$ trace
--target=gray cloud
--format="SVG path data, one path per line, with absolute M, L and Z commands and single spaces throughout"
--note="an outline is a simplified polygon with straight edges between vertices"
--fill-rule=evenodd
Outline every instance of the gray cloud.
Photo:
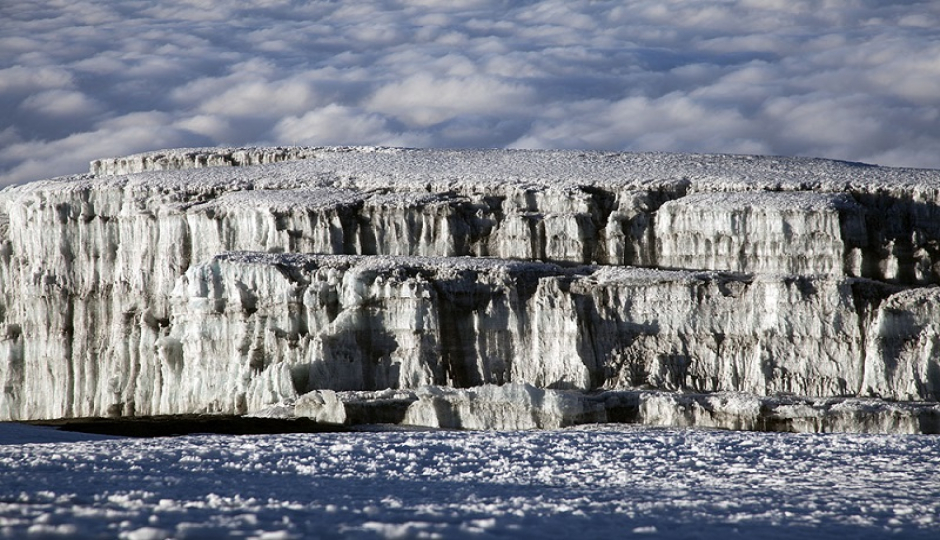
M 902 166 L 940 167 L 940 4 L 931 1 L 819 0 L 637 0 L 619 1 L 561 0 L 431 0 L 289 1 L 164 0 L 155 2 L 74 0 L 67 3 L 40 0 L 0 3 L 0 184 L 84 171 L 90 159 L 175 146 L 266 144 L 367 144 L 452 147 L 564 148 L 755 153 L 817 156 Z

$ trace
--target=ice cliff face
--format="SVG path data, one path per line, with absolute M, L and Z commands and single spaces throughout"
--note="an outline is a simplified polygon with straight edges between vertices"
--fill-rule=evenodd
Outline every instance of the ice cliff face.
M 362 390 L 440 385 L 460 388 L 522 380 L 543 388 L 598 389 L 640 386 L 695 391 L 743 390 L 760 394 L 790 392 L 817 395 L 856 394 L 862 382 L 862 342 L 851 283 L 822 278 L 798 278 L 603 267 L 562 268 L 548 264 L 510 262 L 471 258 L 440 259 L 372 257 L 229 254 L 190 269 L 178 285 L 172 315 L 173 327 L 168 337 L 184 359 L 211 358 L 208 365 L 181 363 L 177 378 L 166 381 L 167 391 L 176 396 L 183 387 L 203 384 L 211 370 L 231 371 L 230 379 L 252 382 L 235 394 L 227 384 L 217 398 L 236 400 L 220 406 L 221 410 L 258 408 L 275 395 L 301 394 L 314 389 Z M 199 385 L 188 393 L 203 400 L 212 393 Z
M 792 275 L 862 276 L 863 250 L 868 242 L 864 209 L 849 195 L 807 192 L 785 192 L 769 195 L 764 192 L 734 192 L 729 193 L 699 193 L 668 202 L 659 209 L 656 220 L 657 262 L 664 267 L 717 269 L 753 273 L 780 273 Z
M 317 391 L 415 390 L 424 387 L 463 388 L 524 382 L 540 389 L 615 390 L 638 388 L 700 393 L 745 391 L 753 395 L 874 396 L 899 400 L 938 400 L 940 377 L 935 285 L 940 282 L 940 172 L 881 168 L 820 160 L 721 156 L 504 151 L 451 151 L 360 148 L 186 149 L 93 162 L 90 174 L 35 183 L 0 191 L 0 419 L 256 411 Z

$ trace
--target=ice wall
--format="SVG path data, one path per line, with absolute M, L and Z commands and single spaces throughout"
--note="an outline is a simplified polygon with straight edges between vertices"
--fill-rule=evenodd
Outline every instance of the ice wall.
M 902 400 L 940 400 L 940 287 L 930 287 L 904 291 L 891 296 L 882 305 L 868 329 L 864 393 Z
M 698 268 L 756 273 L 782 273 L 792 275 L 862 276 L 862 249 L 867 243 L 867 233 L 864 220 L 864 209 L 848 195 L 807 192 L 734 192 L 730 193 L 699 193 L 668 202 L 659 209 L 656 220 L 657 262 L 660 266 L 676 268 Z
M 350 148 L 258 148 L 167 151 L 94 162 L 91 174 L 33 183 L 0 191 L 0 419 L 252 411 L 317 390 L 367 391 L 528 383 L 537 388 L 586 390 L 643 388 L 682 392 L 746 391 L 755 395 L 874 396 L 899 400 L 936 400 L 940 384 L 932 297 L 940 276 L 940 173 L 817 160 L 728 156 L 505 151 L 456 151 Z
M 316 158 L 317 148 L 287 147 L 263 148 L 251 147 L 233 149 L 206 148 L 161 152 L 149 152 L 122 157 L 97 159 L 90 163 L 90 172 L 94 175 L 102 176 L 131 174 L 149 171 L 159 171 L 214 167 L 246 166 Z
M 78 410 L 45 410 L 42 414 L 168 414 L 191 411 L 248 412 L 316 390 L 367 390 L 435 385 L 460 387 L 523 381 L 542 388 L 581 389 L 647 387 L 681 391 L 746 391 L 758 394 L 853 395 L 861 390 L 866 364 L 854 280 L 602 267 L 564 268 L 549 264 L 473 258 L 369 257 L 232 253 L 190 268 L 172 293 L 170 315 L 162 322 L 121 309 L 119 324 L 112 307 L 83 302 L 79 330 L 55 319 L 55 304 L 34 304 L 29 328 L 40 333 L 44 322 L 56 321 L 48 330 L 58 336 L 56 353 L 79 361 L 46 368 L 45 377 L 29 378 L 38 367 L 17 370 L 24 358 L 50 355 L 26 352 L 10 364 L 7 380 L 20 374 L 17 386 L 31 390 L 17 395 L 41 396 L 69 382 L 70 397 L 50 404 L 69 403 Z M 8 399 L 8 404 L 32 411 L 43 410 L 46 401 L 18 403 Z M 113 319 L 106 329 L 94 326 L 95 315 Z M 881 394 L 894 398 L 894 385 Z

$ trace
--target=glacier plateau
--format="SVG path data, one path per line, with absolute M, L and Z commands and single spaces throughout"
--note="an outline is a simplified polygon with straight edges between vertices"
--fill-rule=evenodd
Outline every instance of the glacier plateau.
M 500 150 L 421 150 L 386 148 L 226 148 L 172 150 L 94 161 L 90 173 L 7 188 L 0 195 L 0 420 L 200 413 L 257 413 L 286 403 L 297 414 L 340 424 L 356 416 L 344 394 L 372 395 L 376 417 L 440 427 L 507 428 L 548 427 L 623 417 L 669 424 L 663 406 L 681 412 L 711 396 L 748 395 L 755 400 L 796 399 L 805 413 L 784 428 L 798 430 L 851 429 L 851 420 L 816 422 L 856 398 L 895 400 L 911 406 L 854 408 L 908 416 L 902 432 L 933 431 L 936 402 L 940 396 L 940 331 L 937 326 L 940 274 L 940 171 L 887 168 L 817 159 L 744 156 Z M 757 420 L 722 422 L 676 412 L 673 424 L 755 428 Z M 654 415 L 650 399 L 615 398 L 616 406 L 596 401 L 611 392 L 653 392 L 663 404 Z M 890 431 L 895 420 L 874 422 Z

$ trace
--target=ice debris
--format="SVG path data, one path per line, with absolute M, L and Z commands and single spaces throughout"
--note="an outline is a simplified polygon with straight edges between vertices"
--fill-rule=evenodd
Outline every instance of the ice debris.
M 324 423 L 353 425 L 386 424 L 410 427 L 481 430 L 511 430 L 548 429 L 598 423 L 629 423 L 655 426 L 805 433 L 853 432 L 857 433 L 940 434 L 940 402 L 891 402 L 868 398 L 813 398 L 788 395 L 764 396 L 741 392 L 683 393 L 646 390 L 618 390 L 587 392 L 540 389 L 526 383 L 511 383 L 504 385 L 487 385 L 465 389 L 431 386 L 408 391 L 362 392 L 312 391 L 298 398 L 293 406 L 275 406 L 255 414 L 306 417 Z

